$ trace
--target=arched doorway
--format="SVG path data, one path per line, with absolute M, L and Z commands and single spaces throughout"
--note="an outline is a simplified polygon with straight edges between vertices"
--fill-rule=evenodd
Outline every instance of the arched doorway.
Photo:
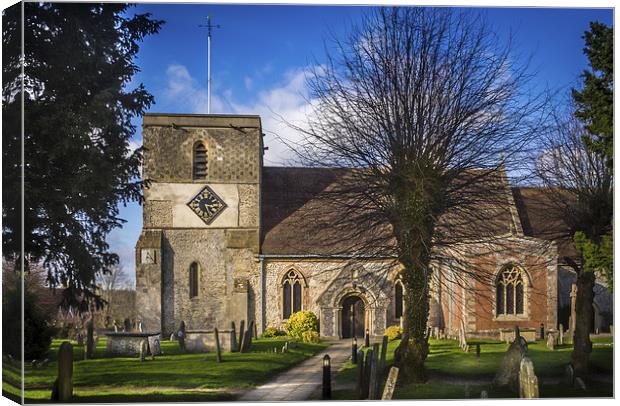
M 359 296 L 348 296 L 343 300 L 342 307 L 342 323 L 341 330 L 342 338 L 363 337 L 365 332 L 365 304 Z

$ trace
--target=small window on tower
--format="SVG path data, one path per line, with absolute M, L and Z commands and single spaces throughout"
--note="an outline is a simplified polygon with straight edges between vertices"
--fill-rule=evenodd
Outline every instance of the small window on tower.
M 193 156 L 193 179 L 205 179 L 207 175 L 207 169 L 208 163 L 207 150 L 203 142 L 197 142 L 194 147 Z
M 195 261 L 190 265 L 189 274 L 189 294 L 190 298 L 194 298 L 198 296 L 198 289 L 199 269 L 198 265 Z

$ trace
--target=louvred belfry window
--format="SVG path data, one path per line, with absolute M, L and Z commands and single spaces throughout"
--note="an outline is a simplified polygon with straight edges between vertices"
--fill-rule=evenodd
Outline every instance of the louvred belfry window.
M 302 310 L 302 294 L 304 283 L 303 277 L 295 270 L 289 270 L 286 275 L 282 283 L 282 288 L 283 318 L 287 319 L 294 313 Z
M 498 277 L 496 284 L 496 312 L 497 316 L 510 315 L 524 315 L 525 291 L 526 280 L 524 271 L 520 267 L 513 265 L 509 265 L 502 270 Z
M 205 179 L 207 175 L 208 158 L 207 154 L 207 150 L 205 146 L 202 142 L 197 142 L 194 147 L 193 156 L 193 179 Z

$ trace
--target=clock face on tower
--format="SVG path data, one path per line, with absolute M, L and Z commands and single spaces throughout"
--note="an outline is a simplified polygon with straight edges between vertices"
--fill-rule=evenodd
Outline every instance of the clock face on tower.
M 227 207 L 223 200 L 218 196 L 206 185 L 187 205 L 208 225 Z

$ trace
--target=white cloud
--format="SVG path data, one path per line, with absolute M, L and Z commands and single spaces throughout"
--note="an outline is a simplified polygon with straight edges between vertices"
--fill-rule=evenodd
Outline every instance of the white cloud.
M 310 112 L 309 93 L 306 84 L 306 69 L 294 69 L 286 73 L 282 81 L 270 89 L 259 91 L 254 102 L 246 103 L 235 100 L 234 94 L 229 90 L 212 94 L 212 113 L 241 114 L 255 114 L 260 115 L 264 132 L 266 136 L 264 140 L 265 146 L 269 147 L 265 154 L 265 164 L 270 165 L 282 165 L 294 158 L 294 154 L 281 140 L 293 144 L 301 140 L 303 136 L 286 124 L 302 125 L 306 116 Z M 180 111 L 191 113 L 205 113 L 207 95 L 205 87 L 192 77 L 184 65 L 170 65 L 167 70 L 167 86 L 164 92 L 164 96 L 169 102 L 173 101 Z M 256 83 L 250 78 L 246 76 L 245 81 L 246 88 L 255 87 Z

